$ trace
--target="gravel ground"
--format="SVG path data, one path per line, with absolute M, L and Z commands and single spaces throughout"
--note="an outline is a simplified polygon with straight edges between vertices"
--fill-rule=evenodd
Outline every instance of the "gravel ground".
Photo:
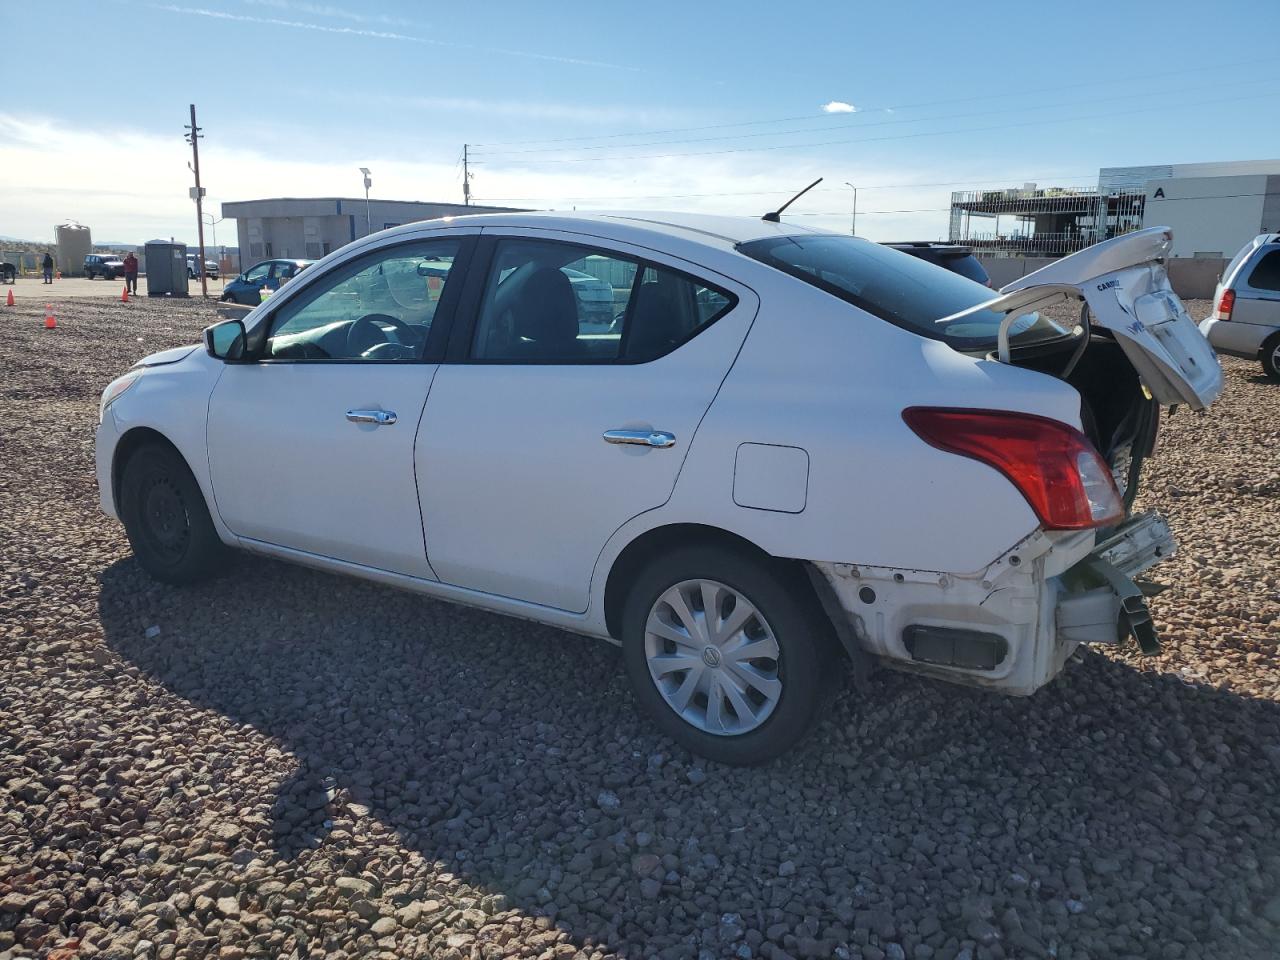
M 214 313 L 205 303 L 55 301 L 60 329 L 40 330 L 42 309 L 21 306 L 0 314 L 0 650 L 0 956 L 99 957 L 755 957 L 970 958 L 1275 957 L 1280 955 L 1280 459 L 1280 388 L 1262 381 L 1255 365 L 1227 360 L 1228 389 L 1207 417 L 1183 411 L 1168 421 L 1141 500 L 1166 512 L 1182 542 L 1180 555 L 1153 572 L 1170 589 L 1153 603 L 1166 651 L 1152 659 L 1124 649 L 1082 652 L 1059 679 L 1030 699 L 1006 699 L 883 671 L 864 696 L 846 690 L 817 734 L 792 756 L 760 770 L 705 765 L 658 736 L 636 712 L 613 648 L 562 632 L 249 557 L 219 582 L 183 591 L 152 583 L 131 560 L 121 528 L 97 513 L 91 439 L 100 388 L 141 354 L 191 340 Z

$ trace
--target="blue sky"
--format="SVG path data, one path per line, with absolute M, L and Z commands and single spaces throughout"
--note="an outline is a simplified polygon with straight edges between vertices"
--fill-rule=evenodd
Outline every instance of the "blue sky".
M 950 190 L 1022 184 L 1087 186 L 1100 166 L 1280 157 L 1280 93 L 1274 83 L 1280 4 L 1272 0 L 1148 5 L 1080 2 L 1070 5 L 971 2 L 823 3 L 523 3 L 425 4 L 328 0 L 164 0 L 157 2 L 2 1 L 6 101 L 0 105 L 0 235 L 48 239 L 54 224 L 71 218 L 91 225 L 95 238 L 136 242 L 155 236 L 195 237 L 183 127 L 194 100 L 203 126 L 202 171 L 215 214 L 218 202 L 268 196 L 360 195 L 360 165 L 373 169 L 375 198 L 460 200 L 462 144 L 474 143 L 474 200 L 541 207 L 688 209 L 759 214 L 820 175 L 827 180 L 792 209 L 798 222 L 847 230 L 854 183 L 858 188 L 858 232 L 878 240 L 944 237 Z

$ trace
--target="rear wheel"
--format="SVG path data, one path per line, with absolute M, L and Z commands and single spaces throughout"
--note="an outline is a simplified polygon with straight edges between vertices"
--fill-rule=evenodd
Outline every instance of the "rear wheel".
M 135 451 L 123 468 L 120 493 L 121 515 L 133 552 L 144 569 L 156 579 L 173 584 L 190 584 L 211 576 L 224 565 L 228 551 L 218 536 L 198 484 L 184 460 L 172 447 L 158 443 L 150 443 Z
M 1263 344 L 1260 355 L 1261 364 L 1264 372 L 1271 380 L 1280 382 L 1280 334 L 1276 334 L 1270 338 Z
M 836 689 L 835 650 L 831 626 L 810 601 L 808 585 L 787 566 L 719 546 L 686 547 L 654 560 L 637 576 L 623 614 L 623 655 L 631 685 L 641 705 L 663 731 L 692 751 L 717 761 L 738 765 L 761 763 L 780 755 L 801 740 L 815 725 Z

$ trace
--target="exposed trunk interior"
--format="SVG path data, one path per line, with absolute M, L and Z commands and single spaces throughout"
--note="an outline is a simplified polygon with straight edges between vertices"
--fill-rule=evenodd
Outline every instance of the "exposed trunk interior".
M 1014 365 L 1039 371 L 1063 380 L 1075 388 L 1081 395 L 1081 420 L 1084 432 L 1109 463 L 1128 512 L 1138 491 L 1138 481 L 1142 463 L 1153 452 L 1159 418 L 1159 404 L 1144 392 L 1139 376 L 1121 348 L 1106 330 L 1086 325 L 1084 336 L 1069 343 L 1020 351 L 1015 348 L 1011 358 Z

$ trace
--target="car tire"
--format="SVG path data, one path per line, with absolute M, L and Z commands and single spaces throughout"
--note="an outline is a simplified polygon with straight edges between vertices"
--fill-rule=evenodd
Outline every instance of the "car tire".
M 1280 334 L 1275 334 L 1262 345 L 1260 353 L 1260 360 L 1262 368 L 1266 376 L 1273 381 L 1280 382 Z
M 623 658 L 632 689 L 641 706 L 663 732 L 696 754 L 733 766 L 765 763 L 792 748 L 810 732 L 827 708 L 843 673 L 834 664 L 840 655 L 831 625 L 812 598 L 812 589 L 796 569 L 782 562 L 717 545 L 684 547 L 651 560 L 636 577 L 625 604 L 622 621 Z M 730 625 L 741 602 L 750 610 L 742 626 L 721 637 L 705 631 L 705 603 L 698 599 L 708 591 L 720 608 L 715 622 Z M 670 638 L 671 626 L 682 622 L 670 601 L 682 596 L 702 635 L 676 627 L 680 645 Z M 745 659 L 736 652 L 749 648 L 762 655 Z M 677 658 L 692 665 L 685 670 L 671 668 Z M 712 698 L 719 700 L 718 725 L 713 718 Z M 681 697 L 690 686 L 695 692 Z
M 155 579 L 174 585 L 192 584 L 213 576 L 225 565 L 229 552 L 218 536 L 199 486 L 183 458 L 169 445 L 149 442 L 135 451 L 125 464 L 121 474 L 120 497 L 120 515 L 135 556 L 142 567 Z

